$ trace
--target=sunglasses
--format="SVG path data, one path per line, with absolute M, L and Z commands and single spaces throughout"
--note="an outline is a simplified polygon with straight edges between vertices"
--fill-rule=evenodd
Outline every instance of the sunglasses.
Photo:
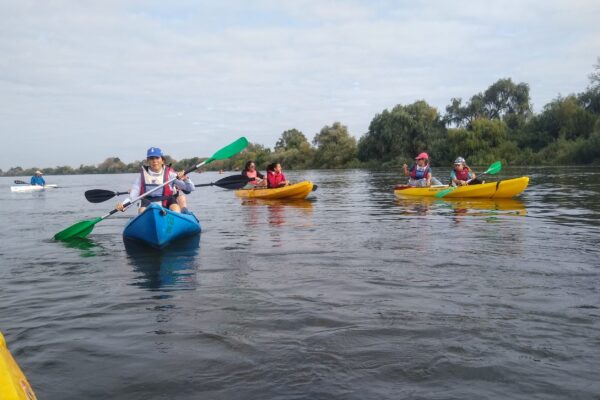
M 154 160 L 162 158 L 157 156 L 153 156 L 151 157 L 147 157 L 147 160 Z

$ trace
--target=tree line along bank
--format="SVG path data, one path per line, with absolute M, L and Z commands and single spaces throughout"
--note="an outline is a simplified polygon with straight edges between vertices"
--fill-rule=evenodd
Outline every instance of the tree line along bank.
M 449 165 L 456 156 L 464 156 L 471 165 L 484 165 L 499 160 L 510 165 L 600 164 L 600 61 L 599 57 L 587 89 L 581 93 L 559 96 L 544 106 L 540 113 L 533 114 L 528 83 L 513 83 L 510 78 L 497 80 L 483 92 L 475 94 L 469 99 L 452 98 L 443 113 L 423 100 L 406 105 L 399 104 L 374 116 L 366 133 L 357 141 L 343 124 L 338 122 L 323 127 L 310 142 L 301 130 L 293 129 L 284 131 L 272 149 L 261 144 L 251 143 L 245 151 L 227 160 L 213 162 L 206 168 L 212 170 L 241 170 L 246 161 L 252 159 L 261 168 L 274 161 L 280 161 L 285 169 L 317 169 L 371 167 L 396 167 L 412 160 L 417 153 L 428 151 L 433 165 Z M 78 169 L 67 166 L 43 169 L 46 175 L 125 173 L 139 171 L 142 160 L 125 164 L 117 157 L 111 157 L 97 165 L 81 165 Z M 31 176 L 39 167 L 26 168 L 14 167 L 0 173 L 4 176 Z M 175 160 L 167 155 L 167 160 L 177 169 L 184 169 L 203 160 L 199 158 Z

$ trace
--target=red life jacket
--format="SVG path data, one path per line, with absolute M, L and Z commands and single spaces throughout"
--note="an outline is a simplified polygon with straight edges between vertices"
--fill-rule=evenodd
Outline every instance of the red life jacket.
M 268 171 L 267 174 L 268 187 L 271 188 L 275 188 L 279 187 L 281 183 L 285 181 L 285 176 L 282 172 L 278 174 L 272 171 Z
M 170 172 L 174 170 L 169 166 L 164 166 L 164 173 L 161 179 L 154 179 L 150 180 L 152 177 L 148 173 L 148 167 L 143 167 L 141 173 L 141 180 L 140 195 L 141 195 L 154 188 L 168 181 L 169 179 Z M 148 200 L 152 201 L 154 197 L 158 198 L 154 201 L 162 200 L 162 206 L 167 208 L 168 200 L 173 198 L 174 192 L 173 187 L 173 183 L 171 183 L 162 187 L 162 192 L 159 190 L 152 193 L 152 195 L 148 196 Z M 155 193 L 161 193 L 159 195 Z
M 426 179 L 430 169 L 429 164 L 426 165 L 422 175 L 423 176 L 419 176 L 422 174 L 417 174 L 417 166 L 416 164 L 411 167 L 410 173 L 410 177 L 415 180 L 424 179 Z
M 468 181 L 470 177 L 469 176 L 469 171 L 466 167 L 462 167 L 464 168 L 460 171 L 454 169 L 455 176 L 457 180 L 466 181 Z

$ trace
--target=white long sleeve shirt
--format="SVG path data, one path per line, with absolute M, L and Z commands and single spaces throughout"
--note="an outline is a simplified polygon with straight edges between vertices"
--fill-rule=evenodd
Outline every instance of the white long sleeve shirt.
M 132 199 L 136 199 L 140 194 L 141 186 L 141 174 L 138 174 L 137 177 L 132 186 L 128 198 L 122 202 L 131 202 Z M 175 187 L 176 187 L 187 192 L 191 192 L 196 188 L 190 178 L 186 181 L 176 179 L 173 183 Z M 152 171 L 153 170 L 148 169 L 149 175 L 159 178 L 164 175 L 164 169 L 157 173 Z M 154 197 L 158 197 L 162 196 L 162 190 L 158 190 L 148 195 L 149 198 Z M 177 173 L 175 171 L 171 171 L 169 175 L 167 180 L 173 179 L 177 177 Z

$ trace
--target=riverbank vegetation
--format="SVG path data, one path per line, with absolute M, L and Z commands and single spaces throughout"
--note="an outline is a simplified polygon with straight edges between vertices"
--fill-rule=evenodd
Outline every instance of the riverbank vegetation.
M 559 96 L 544 106 L 540 113 L 533 114 L 528 83 L 514 83 L 510 78 L 498 80 L 482 92 L 472 95 L 470 99 L 452 98 L 443 113 L 422 99 L 406 105 L 399 104 L 374 116 L 367 131 L 357 140 L 340 121 L 326 125 L 309 141 L 305 134 L 295 128 L 284 131 L 272 149 L 261 144 L 251 143 L 244 152 L 227 160 L 213 162 L 206 168 L 213 170 L 240 170 L 247 160 L 253 159 L 262 169 L 271 161 L 280 161 L 286 169 L 311 169 L 397 166 L 412 160 L 417 153 L 428 151 L 433 165 L 448 165 L 457 155 L 464 156 L 472 165 L 484 165 L 499 160 L 511 165 L 600 164 L 600 58 L 598 58 L 587 89 L 582 93 Z M 44 169 L 45 174 L 55 175 L 68 174 L 94 174 L 138 172 L 142 161 L 126 163 L 113 156 L 98 165 L 82 165 L 77 168 L 62 166 Z M 15 167 L 0 173 L 5 176 L 32 175 L 38 167 L 28 168 Z M 177 160 L 167 157 L 176 169 L 184 169 L 203 160 L 199 158 Z

